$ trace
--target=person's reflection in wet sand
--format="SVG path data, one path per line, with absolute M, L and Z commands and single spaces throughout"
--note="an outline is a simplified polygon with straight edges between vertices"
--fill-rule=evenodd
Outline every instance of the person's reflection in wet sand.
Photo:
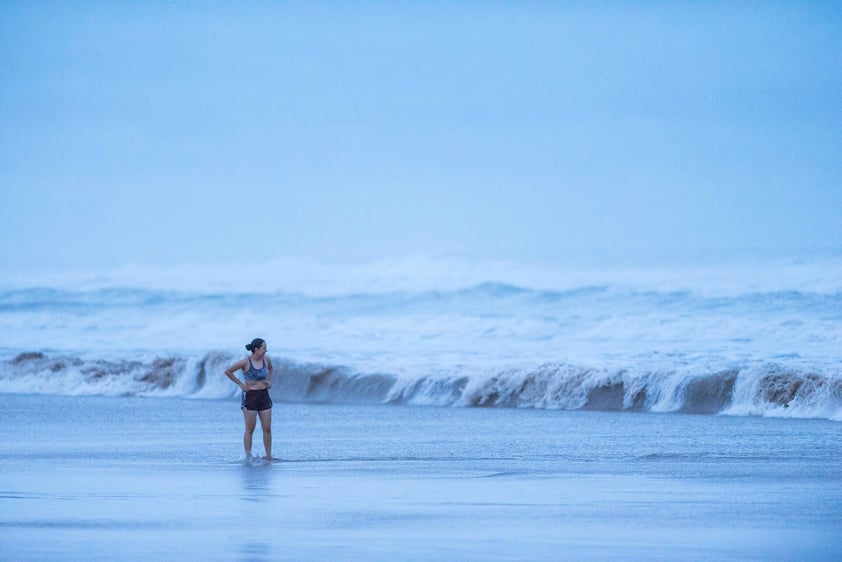
M 261 514 L 253 508 L 267 504 L 272 495 L 271 486 L 274 471 L 271 463 L 263 461 L 245 464 L 239 467 L 241 478 L 241 497 L 243 509 L 240 517 L 254 520 L 255 533 L 242 542 L 239 548 L 243 557 L 248 560 L 269 560 L 278 553 L 272 553 L 271 537 L 261 538 L 262 533 L 266 533 L 266 527 L 261 522 Z

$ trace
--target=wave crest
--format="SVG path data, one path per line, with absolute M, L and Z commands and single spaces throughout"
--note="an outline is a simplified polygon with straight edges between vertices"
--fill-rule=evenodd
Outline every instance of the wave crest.
M 382 373 L 359 373 L 348 367 L 278 361 L 272 393 L 275 400 L 293 402 L 350 403 L 480 407 L 533 408 L 663 412 L 821 418 L 842 421 L 842 372 L 805 371 L 776 364 L 757 365 L 711 371 L 693 371 L 686 368 L 654 371 L 630 368 L 613 370 L 578 366 L 566 363 L 546 364 L 530 369 L 509 369 L 492 372 L 439 372 L 413 377 Z M 240 391 L 224 375 L 224 369 L 239 357 L 217 351 L 194 357 L 158 357 L 147 361 L 87 359 L 73 356 L 49 356 L 41 352 L 24 352 L 0 364 L 0 392 L 80 395 L 181 396 L 199 398 L 224 399 L 236 397 Z

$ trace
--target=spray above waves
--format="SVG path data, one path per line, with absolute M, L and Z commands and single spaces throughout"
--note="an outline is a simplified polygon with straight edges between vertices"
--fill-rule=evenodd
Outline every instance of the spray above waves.
M 467 372 L 457 369 L 414 376 L 355 371 L 348 367 L 277 361 L 272 396 L 281 402 L 348 403 L 475 407 L 490 407 L 750 415 L 802 418 L 820 418 L 842 421 L 842 370 L 821 371 L 770 363 L 707 371 L 684 368 L 653 370 L 638 368 L 610 369 L 585 367 L 566 363 L 546 364 L 530 368 Z M 157 358 L 150 361 L 91 360 L 73 356 L 53 356 L 28 351 L 0 364 L 0 392 L 7 393 L 175 397 L 229 399 L 239 395 L 239 391 L 222 373 L 237 357 L 223 353 L 209 353 L 201 356 Z

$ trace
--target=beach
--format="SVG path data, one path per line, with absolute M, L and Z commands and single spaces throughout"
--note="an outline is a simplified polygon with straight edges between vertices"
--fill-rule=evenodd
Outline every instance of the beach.
M 171 398 L 38 396 L 5 394 L 0 417 L 7 434 L 0 455 L 0 487 L 3 509 L 0 518 L 0 557 L 10 560 L 187 559 L 203 560 L 350 559 L 389 560 L 582 560 L 648 559 L 653 560 L 838 560 L 842 553 L 842 425 L 828 420 L 787 420 L 744 417 L 488 408 L 456 408 L 276 403 L 274 410 L 274 462 L 241 459 L 241 416 L 236 401 Z
M 842 561 L 842 72 L 842 2 L 447 2 L 34 2 L 0 1 L 0 225 L 0 562 L 129 560 L 598 561 Z M 260 425 L 248 458 L 244 451 L 243 387 L 270 386 L 274 458 L 265 459 Z
M 838 353 L 842 327 L 838 260 L 762 262 L 750 270 L 722 264 L 675 266 L 660 270 L 529 270 L 451 261 L 308 272 L 283 262 L 264 266 L 267 283 L 256 292 L 238 270 L 230 280 L 217 270 L 120 270 L 105 274 L 8 279 L 0 292 L 0 420 L 7 436 L 0 446 L 0 559 L 17 560 L 764 560 L 842 560 L 842 375 Z M 243 459 L 240 391 L 223 372 L 246 354 L 243 344 L 264 337 L 273 366 L 273 462 Z M 253 454 L 263 454 L 259 427 Z

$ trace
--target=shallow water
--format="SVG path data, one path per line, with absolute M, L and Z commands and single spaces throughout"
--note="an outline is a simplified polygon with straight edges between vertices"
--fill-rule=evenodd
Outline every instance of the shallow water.
M 0 420 L 8 437 L 0 445 L 0 557 L 7 559 L 208 559 L 229 560 L 358 558 L 387 560 L 460 559 L 492 560 L 627 559 L 839 560 L 842 554 L 842 423 L 820 420 L 785 420 L 744 417 L 509 409 L 277 404 L 274 410 L 274 453 L 282 462 L 241 463 L 241 416 L 236 402 L 217 400 L 1 395 Z M 261 452 L 259 430 L 255 436 L 255 452 Z

